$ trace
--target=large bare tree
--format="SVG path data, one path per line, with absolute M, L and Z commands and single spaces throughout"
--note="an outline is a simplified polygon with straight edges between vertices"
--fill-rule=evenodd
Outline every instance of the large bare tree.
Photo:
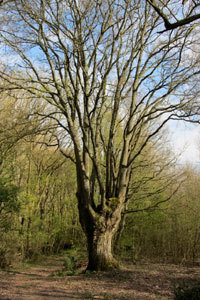
M 196 36 L 191 34 L 194 29 L 181 27 L 175 31 L 158 34 L 163 22 L 150 4 L 145 1 L 109 0 L 47 0 L 17 0 L 2 6 L 1 14 L 7 14 L 7 24 L 1 30 L 0 39 L 10 58 L 6 66 L 1 68 L 1 76 L 7 84 L 2 86 L 2 90 L 23 89 L 29 94 L 26 101 L 33 101 L 33 110 L 44 123 L 45 118 L 51 118 L 57 125 L 58 143 L 62 151 L 68 158 L 69 154 L 65 152 L 65 145 L 72 143 L 75 154 L 70 157 L 76 163 L 77 187 L 77 196 L 80 222 L 87 238 L 89 259 L 87 269 L 92 270 L 105 270 L 118 267 L 117 261 L 112 256 L 112 241 L 119 224 L 129 190 L 129 184 L 134 172 L 133 164 L 149 143 L 170 119 L 180 119 L 197 121 L 195 115 L 199 112 L 198 97 L 199 58 L 195 50 Z M 46 102 L 44 114 L 37 110 L 37 100 Z M 170 10 L 176 9 L 173 5 Z

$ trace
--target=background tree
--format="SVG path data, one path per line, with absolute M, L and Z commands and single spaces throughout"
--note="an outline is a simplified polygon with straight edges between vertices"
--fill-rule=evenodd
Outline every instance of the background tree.
M 176 263 L 195 263 L 198 259 L 200 252 L 199 221 L 199 205 L 198 196 L 199 186 L 199 170 L 196 170 L 187 164 L 184 169 L 185 173 L 185 181 L 181 186 L 176 194 L 169 202 L 162 203 L 158 208 L 152 211 L 145 210 L 147 211 L 138 212 L 133 219 L 129 214 L 127 217 L 126 224 L 122 233 L 118 251 L 125 257 L 131 257 L 134 262 L 140 259 L 148 259 L 159 262 L 157 261 Z M 165 194 L 171 192 L 166 190 Z
M 59 253 L 62 249 L 76 245 L 77 239 L 80 245 L 81 239 L 79 235 L 80 227 L 78 221 L 77 206 L 74 200 L 75 196 L 72 187 L 76 188 L 75 177 L 75 171 L 72 162 L 65 160 L 57 147 L 57 142 L 53 136 L 53 130 L 52 124 L 48 123 L 38 122 L 37 116 L 32 116 L 31 111 L 34 104 L 26 101 L 23 97 L 23 93 L 18 91 L 11 95 L 10 91 L 1 94 L 0 127 L 0 197 L 0 230 L 1 234 L 0 241 L 0 267 L 7 267 L 12 263 L 21 259 L 36 259 L 42 254 Z M 42 111 L 42 107 L 37 102 L 37 109 Z M 47 134 L 45 125 L 47 126 L 51 132 Z
M 54 253 L 58 252 L 65 247 L 69 247 L 73 245 L 73 241 L 77 233 L 77 219 L 78 221 L 74 199 L 74 193 L 69 189 L 70 185 L 75 187 L 75 174 L 73 166 L 69 161 L 63 160 L 63 157 L 56 148 L 48 148 L 43 143 L 38 146 L 38 142 L 45 139 L 37 136 L 36 140 L 29 141 L 21 144 L 22 152 L 17 158 L 15 166 L 17 175 L 21 178 L 20 183 L 20 191 L 19 196 L 21 207 L 19 217 L 21 223 L 19 227 L 21 238 L 25 238 L 22 251 L 24 256 L 29 258 L 36 255 Z M 71 174 L 67 181 L 66 177 L 70 171 Z
M 131 222 L 134 223 L 133 219 L 137 219 L 136 214 L 141 216 L 147 212 L 147 215 L 151 215 L 155 211 L 159 210 L 161 206 L 173 198 L 175 194 L 184 180 L 183 172 L 177 171 L 176 166 L 177 159 L 170 149 L 166 130 L 162 130 L 148 145 L 140 156 L 136 160 L 133 165 L 133 170 L 134 170 L 131 182 L 129 184 L 129 193 L 127 196 L 119 228 L 115 240 L 115 246 L 117 250 L 116 252 L 119 253 L 120 249 L 133 242 L 131 238 L 128 238 L 133 234 L 130 234 L 132 226 L 128 229 Z M 120 237 L 123 235 L 124 226 L 126 228 L 127 236 L 127 241 Z M 125 219 L 128 219 L 128 223 L 129 225 L 125 226 Z
M 195 49 L 196 37 L 191 34 L 192 28 L 181 27 L 176 31 L 161 36 L 157 33 L 160 28 L 160 18 L 148 3 L 137 1 L 61 1 L 14 1 L 0 8 L 2 13 L 8 10 L 9 24 L 1 30 L 1 41 L 16 55 L 15 62 L 2 69 L 1 76 L 8 84 L 1 89 L 22 89 L 29 93 L 29 101 L 46 101 L 47 105 L 42 113 L 35 108 L 35 112 L 42 122 L 49 117 L 57 127 L 57 139 L 64 154 L 66 144 L 73 145 L 75 158 L 71 156 L 76 165 L 77 193 L 80 223 L 87 237 L 89 259 L 88 270 L 104 270 L 119 266 L 112 256 L 112 239 L 118 228 L 122 213 L 129 191 L 129 184 L 134 172 L 133 164 L 151 141 L 170 119 L 198 120 L 194 118 L 199 111 L 199 106 L 196 100 L 199 93 L 198 83 L 199 61 L 197 54 L 190 55 L 188 49 Z M 176 6 L 172 5 L 171 10 L 176 10 Z M 70 156 L 67 151 L 66 156 Z

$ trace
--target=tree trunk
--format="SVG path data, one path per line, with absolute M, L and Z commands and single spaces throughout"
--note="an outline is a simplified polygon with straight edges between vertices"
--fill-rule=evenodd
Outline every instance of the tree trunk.
M 115 258 L 113 257 L 112 250 L 112 242 L 114 234 L 113 232 L 107 229 L 103 233 L 99 232 L 98 233 L 98 229 L 93 233 L 94 234 L 87 237 L 88 245 L 88 263 L 87 270 L 104 271 L 119 268 L 119 264 Z
M 120 211 L 110 214 L 106 211 L 98 212 L 98 213 L 93 211 L 89 208 L 83 205 L 79 202 L 79 217 L 82 228 L 86 235 L 87 239 L 88 263 L 87 270 L 96 271 L 105 271 L 113 269 L 119 268 L 119 264 L 113 256 L 113 249 L 112 244 L 114 236 L 118 228 L 121 217 Z

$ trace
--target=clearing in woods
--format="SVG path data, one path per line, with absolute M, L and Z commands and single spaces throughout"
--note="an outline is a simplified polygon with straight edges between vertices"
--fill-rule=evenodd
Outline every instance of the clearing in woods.
M 159 264 L 149 264 L 131 265 L 123 267 L 120 271 L 94 273 L 65 276 L 62 270 L 63 264 L 63 257 L 51 257 L 44 260 L 37 265 L 27 266 L 22 269 L 7 271 L 0 271 L 0 300 L 41 300 L 46 299 L 50 300 L 63 299 L 98 299 L 107 300 L 111 299 L 116 300 L 149 300 L 154 299 L 165 300 L 174 298 L 173 293 L 174 286 L 184 281 L 193 282 L 200 278 L 200 266 L 186 267 L 173 265 Z

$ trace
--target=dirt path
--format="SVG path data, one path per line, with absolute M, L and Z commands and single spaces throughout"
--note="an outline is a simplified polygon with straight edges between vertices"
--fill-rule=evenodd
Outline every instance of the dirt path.
M 157 299 L 162 300 L 173 299 L 173 287 L 175 283 L 184 280 L 195 280 L 200 279 L 200 267 L 185 268 L 172 265 L 150 264 L 135 266 L 129 266 L 117 272 L 113 272 L 93 274 L 82 274 L 75 276 L 71 276 L 59 277 L 58 275 L 62 268 L 62 258 L 49 258 L 39 265 L 30 267 L 18 272 L 0 272 L 0 300 L 22 300 L 67 299 L 80 299 L 125 300 L 146 300 Z

